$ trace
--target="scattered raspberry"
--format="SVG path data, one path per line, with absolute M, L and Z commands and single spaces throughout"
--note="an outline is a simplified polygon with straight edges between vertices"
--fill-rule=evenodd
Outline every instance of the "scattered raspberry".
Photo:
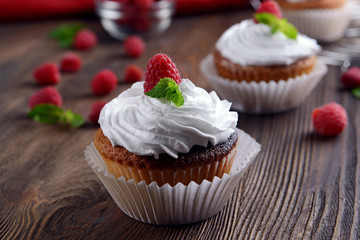
M 341 133 L 347 125 L 348 119 L 345 109 L 340 105 L 336 103 L 332 102 L 321 107 L 315 108 L 312 114 L 312 119 L 315 131 L 322 135 L 329 136 L 335 136 Z
M 126 38 L 124 42 L 124 47 L 126 55 L 127 55 L 134 58 L 141 56 L 145 50 L 145 43 L 143 39 L 137 36 L 130 36 Z
M 129 83 L 133 83 L 139 81 L 141 81 L 143 77 L 143 71 L 139 66 L 134 64 L 131 64 L 127 66 L 125 70 L 124 81 Z
M 33 75 L 37 83 L 41 85 L 51 84 L 55 84 L 59 82 L 60 80 L 60 74 L 59 69 L 57 64 L 53 62 L 46 62 L 34 70 Z
M 106 69 L 104 69 L 97 73 L 93 78 L 91 82 L 91 86 L 92 90 L 95 95 L 104 95 L 109 93 L 115 89 L 117 85 L 118 81 L 118 80 L 114 72 L 110 70 Z
M 59 92 L 53 87 L 49 86 L 50 87 L 46 87 L 37 92 L 30 97 L 28 103 L 31 109 L 32 108 L 39 104 L 52 104 L 61 107 L 62 105 L 62 98 Z
M 107 102 L 99 101 L 95 101 L 91 106 L 91 108 L 90 113 L 88 117 L 91 122 L 94 123 L 98 123 L 99 116 L 102 109 L 106 103 Z
M 97 35 L 93 32 L 92 31 L 87 29 L 83 29 L 78 31 L 74 39 L 74 47 L 77 48 L 75 49 L 86 50 L 91 48 L 97 44 Z
M 280 8 L 277 2 L 271 0 L 267 0 L 262 3 L 256 11 L 256 13 L 264 13 L 262 12 L 270 13 L 274 15 L 280 19 L 282 18 L 282 13 Z M 259 22 L 254 18 L 254 20 L 257 24 Z
M 342 74 L 341 78 L 341 82 L 343 85 L 344 86 L 348 88 L 354 88 L 360 86 L 360 68 L 358 67 L 351 67 L 353 68 L 349 68 L 346 72 Z
M 64 55 L 64 56 L 61 60 L 61 64 L 60 64 L 62 72 L 74 72 L 78 71 L 81 67 L 82 65 L 82 61 L 81 57 L 77 54 L 75 53 L 69 52 Z
M 149 91 L 158 83 L 161 78 L 167 77 L 173 79 L 178 85 L 181 81 L 180 75 L 176 66 L 169 57 L 165 54 L 157 54 L 152 57 L 149 61 L 146 67 L 145 75 L 144 92 L 148 92 Z

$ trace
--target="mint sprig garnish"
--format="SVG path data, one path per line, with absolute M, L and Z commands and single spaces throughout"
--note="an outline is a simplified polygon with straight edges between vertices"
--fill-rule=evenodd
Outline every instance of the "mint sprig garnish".
M 184 99 L 180 90 L 179 86 L 173 79 L 165 77 L 165 78 L 161 79 L 154 87 L 153 89 L 148 92 L 144 93 L 148 96 L 154 98 L 161 99 L 165 99 L 175 104 L 175 106 L 179 107 L 183 105 L 184 103 Z
M 360 87 L 355 87 L 357 88 L 354 88 L 351 90 L 352 94 L 355 98 L 360 99 Z
M 61 123 L 64 125 L 69 126 L 75 128 L 79 127 L 83 125 L 85 121 L 84 120 L 80 115 L 74 113 L 70 110 L 66 110 L 66 111 L 59 107 L 51 104 L 38 104 L 40 105 L 36 105 L 28 114 L 28 118 L 29 117 L 35 121 L 42 123 L 49 124 Z
M 282 32 L 282 33 L 290 39 L 296 40 L 298 31 L 295 26 L 291 24 L 285 19 L 280 19 L 278 18 L 274 15 L 270 13 L 264 13 L 266 12 L 263 13 L 256 13 L 255 15 L 255 19 L 259 22 L 268 25 L 271 29 L 271 33 L 273 34 L 278 31 Z
M 52 38 L 57 40 L 59 46 L 62 47 L 71 47 L 73 44 L 74 38 L 77 32 L 82 29 L 85 28 L 85 25 L 81 23 L 70 23 L 68 24 L 63 24 L 58 27 L 50 32 L 49 35 Z

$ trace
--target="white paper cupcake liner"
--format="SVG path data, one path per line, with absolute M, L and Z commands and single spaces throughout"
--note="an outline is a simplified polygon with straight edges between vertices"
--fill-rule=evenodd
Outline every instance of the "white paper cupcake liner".
M 260 145 L 252 138 L 247 134 L 238 128 L 238 148 L 230 174 L 224 174 L 222 178 L 215 177 L 211 182 L 204 180 L 200 185 L 193 182 L 186 186 L 181 183 L 176 184 L 173 188 L 168 183 L 160 187 L 154 182 L 147 185 L 144 181 L 137 183 L 132 180 L 126 181 L 123 176 L 117 179 L 107 171 L 105 164 L 92 142 L 85 150 L 85 159 L 104 185 L 114 200 L 123 212 L 130 217 L 142 222 L 154 224 L 165 225 L 186 224 L 200 221 L 210 217 L 218 213 L 225 205 L 239 181 L 245 170 L 256 156 L 260 150 Z
M 295 10 L 283 10 L 283 16 L 291 23 L 295 25 L 299 32 L 306 35 L 319 41 L 326 42 L 332 42 L 337 40 L 343 37 L 346 29 L 349 25 L 351 21 L 352 17 L 351 4 L 347 4 L 343 7 L 338 9 L 317 9 Z
M 209 81 L 218 94 L 222 97 L 232 102 L 232 108 L 240 112 L 255 113 L 276 113 L 285 111 L 294 108 L 304 101 L 327 71 L 327 67 L 322 60 L 318 59 L 313 71 L 311 73 L 302 75 L 295 78 L 290 78 L 285 81 L 281 80 L 277 82 L 273 81 L 268 82 L 262 81 L 258 83 L 242 81 L 243 82 L 233 81 L 219 76 L 215 67 L 213 56 L 210 54 L 204 58 L 200 64 L 200 68 L 203 74 Z

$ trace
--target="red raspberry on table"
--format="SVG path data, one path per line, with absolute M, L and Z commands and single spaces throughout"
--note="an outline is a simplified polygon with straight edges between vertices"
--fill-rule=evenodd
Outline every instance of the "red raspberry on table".
M 341 133 L 345 128 L 348 122 L 348 118 L 345 109 L 340 105 L 334 102 L 329 103 L 313 110 L 312 114 L 312 118 L 313 124 L 315 131 L 322 135 L 329 136 L 335 136 Z
M 130 36 L 126 38 L 124 42 L 124 49 L 127 56 L 135 58 L 140 56 L 144 53 L 145 49 L 145 43 L 143 39 L 137 36 Z
M 92 90 L 95 95 L 104 95 L 109 93 L 115 89 L 117 85 L 118 81 L 118 80 L 114 72 L 108 69 L 104 69 L 97 73 L 93 78 L 91 82 L 91 86 Z
M 82 29 L 77 32 L 74 39 L 74 46 L 76 49 L 85 50 L 89 49 L 96 45 L 97 43 L 97 35 L 93 32 L 90 30 L 86 29 Z
M 341 82 L 343 85 L 344 86 L 348 88 L 354 88 L 360 86 L 360 68 L 358 67 L 351 67 L 353 68 L 349 68 L 346 72 L 342 74 L 341 78 Z
M 51 84 L 55 84 L 59 82 L 61 77 L 58 66 L 56 63 L 52 62 L 47 62 L 38 67 L 34 70 L 33 75 L 35 79 L 36 82 L 41 85 Z
M 99 116 L 102 109 L 106 103 L 107 102 L 99 101 L 95 101 L 91 106 L 90 113 L 88 117 L 90 121 L 90 122 L 94 123 L 98 123 Z
M 37 92 L 30 97 L 28 103 L 30 108 L 32 108 L 37 105 L 40 104 L 52 104 L 61 107 L 62 105 L 62 98 L 58 90 L 53 87 L 49 86 L 42 89 Z
M 256 11 L 256 13 L 264 13 L 264 12 L 273 14 L 274 15 L 280 19 L 282 18 L 282 13 L 280 8 L 277 2 L 271 0 L 267 0 L 262 3 Z M 257 23 L 259 22 L 255 19 L 253 20 Z
M 131 64 L 127 66 L 125 70 L 124 79 L 125 82 L 132 83 L 137 82 L 142 80 L 143 76 L 143 71 L 139 66 L 134 64 Z
M 77 54 L 75 53 L 69 52 L 65 54 L 61 60 L 60 67 L 62 72 L 74 72 L 78 71 L 81 67 L 82 65 L 82 61 L 81 57 Z
M 144 92 L 148 92 L 149 91 L 158 83 L 160 79 L 167 77 L 173 79 L 178 85 L 181 81 L 181 78 L 177 68 L 176 67 L 176 66 L 169 57 L 165 54 L 157 54 L 152 57 L 149 61 L 146 67 L 145 75 Z

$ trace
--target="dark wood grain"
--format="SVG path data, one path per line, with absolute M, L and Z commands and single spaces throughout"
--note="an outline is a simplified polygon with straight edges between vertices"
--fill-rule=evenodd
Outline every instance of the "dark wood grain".
M 82 128 L 73 130 L 57 125 L 45 125 L 33 122 L 26 117 L 28 110 L 27 99 L 40 88 L 32 80 L 32 70 L 44 61 L 59 61 L 66 50 L 59 48 L 53 40 L 47 38 L 47 32 L 66 20 L 39 22 L 4 24 L 0 26 L 0 211 L 0 239 L 360 239 L 360 167 L 359 160 L 360 138 L 360 102 L 339 86 L 339 68 L 330 67 L 328 73 L 302 105 L 292 111 L 273 115 L 253 115 L 239 114 L 238 126 L 262 144 L 262 151 L 243 177 L 228 203 L 219 214 L 202 222 L 183 226 L 158 226 L 140 223 L 127 217 L 117 206 L 101 183 L 84 160 L 83 150 L 91 141 L 98 126 L 88 123 Z M 104 97 L 93 97 L 89 85 L 92 76 L 103 68 L 113 68 L 121 79 L 126 65 L 132 62 L 144 67 L 151 55 L 160 52 L 168 53 L 176 63 L 183 77 L 190 78 L 195 84 L 208 90 L 213 90 L 208 82 L 200 73 L 199 62 L 210 52 L 221 33 L 232 24 L 250 16 L 250 11 L 245 11 L 219 13 L 197 16 L 177 17 L 169 30 L 159 37 L 148 39 L 146 52 L 140 59 L 125 58 L 121 43 L 107 36 L 96 19 L 81 19 L 92 29 L 98 33 L 101 42 L 93 50 L 80 53 L 84 60 L 84 65 L 80 72 L 73 74 L 64 74 L 61 81 L 57 86 L 64 99 L 64 107 L 87 117 L 91 103 L 96 100 L 110 100 L 131 85 L 121 82 L 114 93 Z M 344 133 L 334 138 L 327 138 L 314 134 L 311 123 L 311 109 L 335 100 L 346 108 L 349 118 L 349 123 Z

